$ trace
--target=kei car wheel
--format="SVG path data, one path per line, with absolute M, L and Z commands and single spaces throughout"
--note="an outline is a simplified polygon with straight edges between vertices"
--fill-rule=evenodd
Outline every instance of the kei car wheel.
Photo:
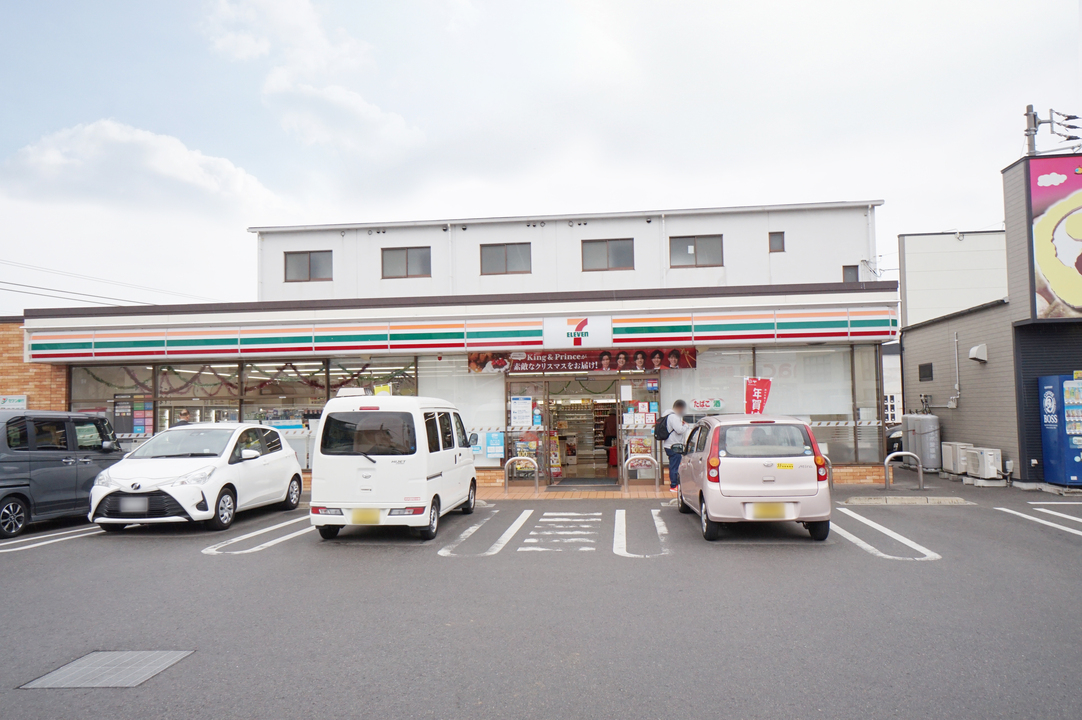
M 283 502 L 282 506 L 284 510 L 288 511 L 296 509 L 299 505 L 301 493 L 301 482 L 299 478 L 295 477 L 290 480 L 286 495 L 286 499 Z
M 14 537 L 20 534 L 25 528 L 28 514 L 25 503 L 17 497 L 9 497 L 0 502 L 0 537 Z
M 719 536 L 720 524 L 709 519 L 706 506 L 705 501 L 701 501 L 700 506 L 701 528 L 704 539 L 708 541 L 713 541 L 717 540 Z
M 471 481 L 468 497 L 465 503 L 462 504 L 461 511 L 464 514 L 470 514 L 474 512 L 476 501 L 476 482 Z
M 333 525 L 325 525 L 323 526 L 318 526 L 318 530 L 321 537 L 326 540 L 334 539 L 338 534 L 341 526 Z
M 830 530 L 830 521 L 815 521 L 806 523 L 806 526 L 811 536 L 814 541 L 824 541 L 828 537 Z
M 692 509 L 683 501 L 682 493 L 678 487 L 677 494 L 677 499 L 676 499 L 678 511 L 683 514 L 687 514 L 692 512 Z
M 210 528 L 214 530 L 224 530 L 231 526 L 234 519 L 236 510 L 236 502 L 235 497 L 231 491 L 227 488 L 223 488 L 219 494 L 214 507 L 215 514 L 207 523 Z
M 420 530 L 419 535 L 423 540 L 431 540 L 435 538 L 438 532 L 439 518 L 439 504 L 438 500 L 434 498 L 431 505 L 429 513 L 429 524 Z

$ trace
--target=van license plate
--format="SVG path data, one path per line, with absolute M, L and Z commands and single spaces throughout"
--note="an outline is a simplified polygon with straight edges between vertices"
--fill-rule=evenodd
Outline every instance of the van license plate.
M 149 506 L 149 500 L 145 497 L 122 497 L 120 500 L 120 512 L 124 514 L 147 514 Z
M 786 503 L 752 503 L 751 512 L 752 519 L 784 519 L 786 515 Z
M 380 524 L 380 510 L 371 508 L 352 509 L 352 524 L 363 525 L 376 525 Z

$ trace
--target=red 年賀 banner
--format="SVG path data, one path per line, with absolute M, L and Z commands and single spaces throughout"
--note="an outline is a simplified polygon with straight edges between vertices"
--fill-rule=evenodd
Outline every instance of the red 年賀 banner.
M 745 414 L 763 414 L 769 394 L 772 381 L 768 378 L 745 377 Z

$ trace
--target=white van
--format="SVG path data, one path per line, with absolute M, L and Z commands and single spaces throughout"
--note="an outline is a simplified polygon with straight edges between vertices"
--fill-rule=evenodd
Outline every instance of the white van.
M 398 525 L 414 528 L 424 540 L 436 537 L 440 516 L 458 507 L 466 514 L 474 512 L 476 497 L 476 477 L 471 447 L 476 436 L 467 437 L 461 415 L 454 405 L 438 398 L 362 395 L 360 389 L 343 389 L 325 405 L 319 424 L 312 460 L 311 502 L 310 518 L 324 539 L 334 538 L 342 527 L 354 525 Z

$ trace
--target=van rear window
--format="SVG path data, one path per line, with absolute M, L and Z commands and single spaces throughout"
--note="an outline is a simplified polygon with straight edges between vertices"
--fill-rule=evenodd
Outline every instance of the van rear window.
M 329 414 L 322 423 L 321 452 L 326 455 L 410 455 L 416 453 L 417 447 L 415 426 L 412 414 L 405 412 L 368 411 L 364 412 L 342 412 Z
M 725 455 L 736 457 L 781 457 L 811 455 L 812 451 L 810 439 L 802 426 L 782 424 L 758 424 L 742 426 L 723 426 L 719 441 L 719 450 Z

